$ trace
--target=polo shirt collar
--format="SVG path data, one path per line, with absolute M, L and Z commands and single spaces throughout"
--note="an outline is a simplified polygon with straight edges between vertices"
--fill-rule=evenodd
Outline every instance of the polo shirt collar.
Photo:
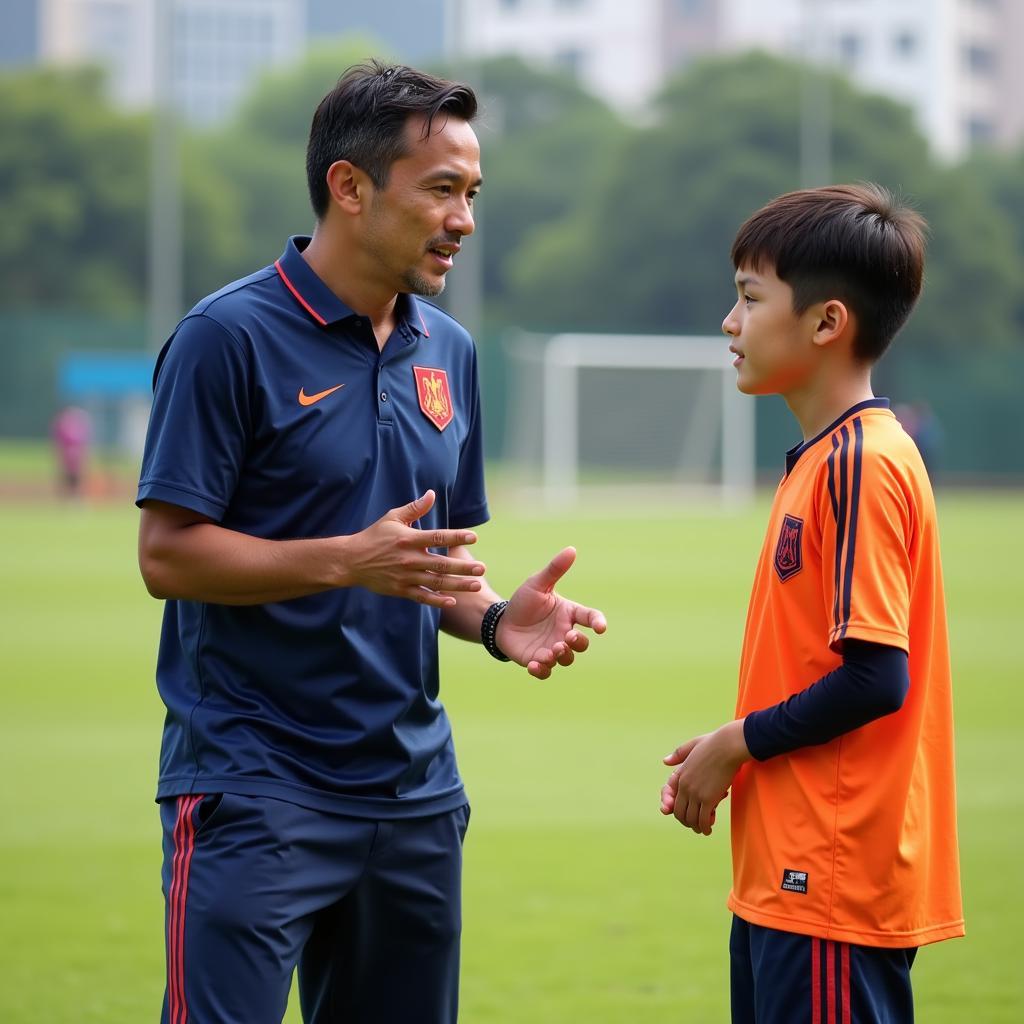
M 846 420 L 857 413 L 866 409 L 875 408 L 889 409 L 890 403 L 889 398 L 872 398 L 854 405 L 821 432 L 808 441 L 799 443 L 786 452 L 786 475 L 791 473 L 801 455 L 823 439 L 831 434 Z
M 340 299 L 318 276 L 301 255 L 311 241 L 311 237 L 298 235 L 290 237 L 282 255 L 274 264 L 276 271 L 293 298 L 319 326 L 328 326 L 359 315 Z M 417 334 L 430 337 L 417 300 L 411 295 L 399 294 L 396 305 L 396 319 L 398 323 L 404 323 Z

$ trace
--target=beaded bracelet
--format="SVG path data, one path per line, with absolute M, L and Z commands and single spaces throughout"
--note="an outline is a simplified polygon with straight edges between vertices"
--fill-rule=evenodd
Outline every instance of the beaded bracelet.
M 490 655 L 500 661 L 506 662 L 511 659 L 501 651 L 496 642 L 496 633 L 498 624 L 509 603 L 506 599 L 491 604 L 483 616 L 481 626 L 481 638 L 483 645 Z

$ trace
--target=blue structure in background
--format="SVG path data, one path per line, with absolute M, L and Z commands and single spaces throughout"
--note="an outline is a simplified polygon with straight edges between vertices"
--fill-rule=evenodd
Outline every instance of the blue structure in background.
M 58 369 L 58 390 L 62 400 L 82 403 L 92 401 L 119 401 L 126 398 L 143 399 L 148 402 L 151 395 L 155 356 L 149 353 L 133 352 L 73 352 L 63 358 Z
M 61 403 L 81 406 L 88 411 L 93 422 L 97 449 L 108 454 L 119 453 L 136 458 L 141 455 L 152 396 L 152 378 L 156 354 L 136 351 L 71 352 L 62 358 L 58 366 L 57 387 Z

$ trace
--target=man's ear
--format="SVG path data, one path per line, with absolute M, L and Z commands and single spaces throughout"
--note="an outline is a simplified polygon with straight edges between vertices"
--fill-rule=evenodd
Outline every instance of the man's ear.
M 847 306 L 841 300 L 831 299 L 816 305 L 815 312 L 817 322 L 812 340 L 813 344 L 820 346 L 827 346 L 852 331 L 853 323 L 853 317 Z
M 367 175 L 348 160 L 339 160 L 330 165 L 327 172 L 326 180 L 332 203 L 349 215 L 357 215 L 366 209 L 372 189 L 372 183 Z

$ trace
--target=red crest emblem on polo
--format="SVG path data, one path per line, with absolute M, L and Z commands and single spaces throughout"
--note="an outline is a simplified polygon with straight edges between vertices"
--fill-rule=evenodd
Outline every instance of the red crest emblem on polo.
M 452 420 L 454 415 L 450 390 L 446 371 L 442 369 L 414 366 L 413 370 L 415 377 L 420 408 L 424 414 L 442 432 Z

